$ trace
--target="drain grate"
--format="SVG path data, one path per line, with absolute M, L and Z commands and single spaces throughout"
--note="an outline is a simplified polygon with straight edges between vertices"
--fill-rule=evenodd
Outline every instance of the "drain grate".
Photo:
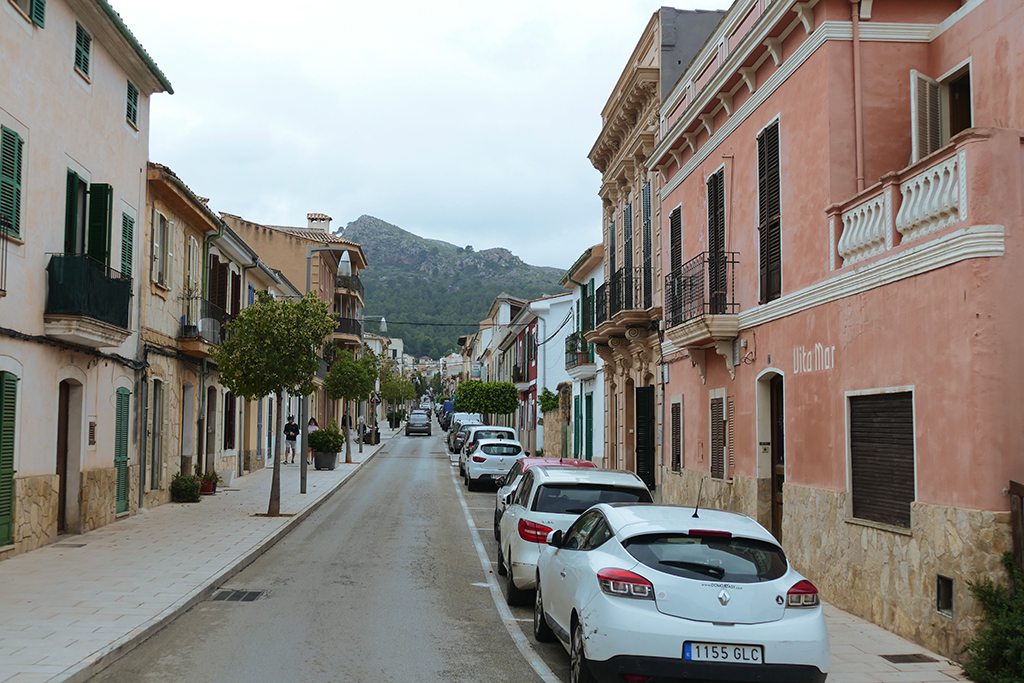
M 227 589 L 218 591 L 211 599 L 211 601 L 248 602 L 252 602 L 260 598 L 265 595 L 266 591 L 252 591 Z
M 928 663 L 933 663 L 937 661 L 933 658 L 920 653 L 914 653 L 912 654 L 903 654 L 881 655 L 882 658 L 892 663 L 897 664 Z
M 52 546 L 54 548 L 79 548 L 87 546 L 85 543 L 78 543 L 80 544 L 72 543 L 59 543 Z

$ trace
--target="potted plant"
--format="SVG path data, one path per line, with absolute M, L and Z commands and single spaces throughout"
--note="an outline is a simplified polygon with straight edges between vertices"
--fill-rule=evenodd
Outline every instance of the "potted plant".
M 345 437 L 340 431 L 336 422 L 332 420 L 327 426 L 309 434 L 308 443 L 314 455 L 314 467 L 318 470 L 324 469 L 335 470 L 338 460 L 338 453 L 344 448 Z
M 201 483 L 200 494 L 205 495 L 211 495 L 216 493 L 216 486 L 220 481 L 220 477 L 218 473 L 212 469 L 206 471 L 202 476 L 200 481 Z
M 173 502 L 191 503 L 200 501 L 200 493 L 201 483 L 198 477 L 191 475 L 185 475 L 178 473 L 173 478 L 169 487 L 172 501 Z

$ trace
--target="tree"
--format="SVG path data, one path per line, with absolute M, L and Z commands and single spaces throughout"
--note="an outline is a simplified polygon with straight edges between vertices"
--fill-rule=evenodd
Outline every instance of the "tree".
M 257 302 L 242 310 L 235 320 L 227 324 L 227 337 L 213 356 L 220 373 L 220 383 L 235 395 L 251 401 L 274 393 L 278 407 L 283 404 L 283 393 L 287 390 L 302 396 L 308 395 L 314 390 L 313 378 L 319 366 L 319 352 L 326 336 L 334 330 L 337 324 L 326 303 L 310 292 L 296 302 L 274 298 L 266 292 L 257 292 Z M 282 432 L 282 410 L 277 410 L 275 432 L 280 437 L 276 439 L 268 516 L 280 515 L 280 462 L 283 445 L 280 436 Z
M 368 398 L 374 387 L 375 381 L 372 362 L 368 363 L 362 359 L 355 360 L 351 352 L 346 350 L 339 353 L 329 372 L 324 384 L 324 388 L 327 395 L 331 400 L 346 399 L 346 401 L 358 401 Z M 352 419 L 350 415 L 346 431 L 346 441 L 345 445 L 346 463 L 352 463 L 351 456 L 351 436 L 350 431 Z M 344 413 L 349 413 L 347 404 Z
M 519 407 L 519 396 L 514 384 L 507 382 L 483 382 L 476 380 L 469 380 L 458 385 L 455 394 L 455 409 L 460 412 L 472 412 L 484 415 L 502 415 L 514 412 Z
M 482 382 L 478 380 L 468 380 L 459 384 L 454 395 L 454 406 L 456 411 L 461 412 L 476 412 L 477 401 L 476 397 Z

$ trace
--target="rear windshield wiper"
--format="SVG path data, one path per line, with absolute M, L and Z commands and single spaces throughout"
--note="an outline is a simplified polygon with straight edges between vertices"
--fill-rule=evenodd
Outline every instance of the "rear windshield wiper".
M 566 508 L 565 513 L 577 514 L 581 514 L 590 508 L 573 508 L 571 509 L 567 509 Z
M 726 571 L 721 567 L 713 565 L 691 562 L 667 560 L 660 560 L 659 564 L 690 570 L 717 578 L 722 578 Z

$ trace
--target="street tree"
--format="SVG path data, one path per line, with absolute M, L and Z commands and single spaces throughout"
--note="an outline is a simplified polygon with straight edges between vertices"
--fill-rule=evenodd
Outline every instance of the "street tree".
M 325 337 L 335 329 L 337 323 L 327 304 L 311 292 L 297 301 L 274 298 L 266 292 L 257 292 L 257 301 L 241 311 L 236 319 L 227 324 L 227 337 L 213 355 L 220 374 L 220 383 L 235 395 L 251 402 L 273 393 L 278 407 L 282 405 L 285 390 L 304 397 L 314 390 L 313 378 L 319 366 L 318 354 L 323 345 Z M 280 436 L 275 441 L 275 448 L 268 516 L 278 516 L 280 512 L 280 463 L 283 445 L 281 437 L 283 411 L 279 409 L 276 415 L 275 433 Z
M 345 399 L 346 403 L 343 412 L 349 416 L 345 430 L 346 439 L 345 444 L 345 463 L 351 463 L 351 428 L 353 419 L 350 410 L 351 402 L 367 399 L 373 390 L 375 382 L 375 377 L 372 373 L 372 365 L 361 359 L 356 361 L 350 351 L 344 350 L 339 353 L 329 372 L 324 384 L 325 393 L 332 400 Z

